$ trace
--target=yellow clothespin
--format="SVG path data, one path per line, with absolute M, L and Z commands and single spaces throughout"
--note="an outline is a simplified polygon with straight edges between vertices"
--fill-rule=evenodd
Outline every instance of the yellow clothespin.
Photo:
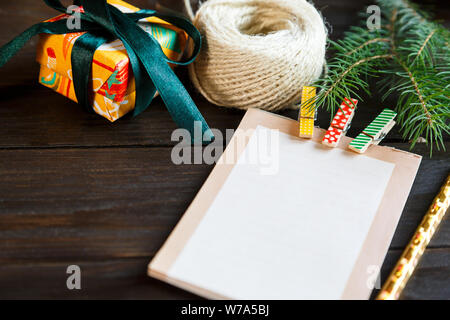
M 314 127 L 315 113 L 316 115 L 315 105 L 316 87 L 304 86 L 302 90 L 302 94 L 300 110 L 299 115 L 299 137 L 306 138 L 313 138 Z

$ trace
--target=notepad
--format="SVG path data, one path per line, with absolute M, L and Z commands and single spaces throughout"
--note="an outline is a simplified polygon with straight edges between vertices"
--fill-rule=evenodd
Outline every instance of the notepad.
M 371 293 L 421 160 L 420 156 L 386 147 L 372 146 L 364 156 L 348 151 L 346 147 L 351 139 L 345 136 L 337 148 L 331 149 L 320 144 L 324 130 L 315 130 L 313 140 L 299 139 L 296 134 L 297 122 L 263 111 L 249 109 L 223 155 L 193 202 L 167 241 L 149 265 L 149 275 L 207 298 L 224 299 L 367 299 Z

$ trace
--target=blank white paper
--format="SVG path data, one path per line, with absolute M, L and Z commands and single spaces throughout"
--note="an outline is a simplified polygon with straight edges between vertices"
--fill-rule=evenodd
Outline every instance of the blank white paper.
M 250 164 L 244 161 L 252 158 L 251 152 L 268 152 L 254 147 L 260 136 L 269 137 L 272 130 L 258 125 L 246 148 L 196 230 L 168 272 L 168 276 L 233 299 L 340 299 L 370 228 L 394 168 L 394 164 L 360 155 L 336 148 L 326 148 L 315 142 L 298 139 L 278 131 L 279 143 L 270 143 L 271 148 L 269 154 L 277 159 L 278 169 L 276 174 L 262 174 L 267 164 Z

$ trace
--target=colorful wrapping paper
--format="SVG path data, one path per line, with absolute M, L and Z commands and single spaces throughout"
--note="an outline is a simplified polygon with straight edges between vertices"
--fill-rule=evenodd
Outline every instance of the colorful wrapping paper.
M 92 107 L 95 112 L 111 121 L 115 121 L 135 108 L 135 86 L 133 74 L 125 48 L 120 40 L 116 40 L 103 45 L 95 52 L 92 67 Z M 41 34 L 37 49 L 37 62 L 41 65 L 39 77 L 40 83 L 77 102 L 72 79 L 71 54 L 74 42 L 84 33 L 77 32 L 60 35 Z M 187 42 L 187 36 L 185 32 L 170 24 L 156 17 L 151 17 L 138 24 L 159 42 L 164 53 L 169 59 L 177 60 L 181 58 Z M 115 6 L 123 12 L 134 12 L 140 10 L 121 0 L 108 0 L 109 3 Z M 68 18 L 63 14 L 47 21 L 55 21 Z

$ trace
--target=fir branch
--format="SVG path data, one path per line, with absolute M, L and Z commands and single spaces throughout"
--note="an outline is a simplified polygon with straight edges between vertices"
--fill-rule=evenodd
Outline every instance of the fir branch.
M 404 73 L 399 71 L 386 73 L 391 75 L 392 80 L 385 96 L 395 94 L 399 97 L 396 109 L 399 113 L 399 121 L 404 138 L 411 140 L 413 148 L 419 138 L 424 134 L 430 145 L 430 155 L 434 144 L 439 148 L 439 144 L 445 148 L 442 137 L 443 132 L 448 132 L 448 111 L 446 116 L 444 110 L 448 108 L 439 97 L 442 90 L 437 84 L 442 84 L 433 67 L 439 66 L 439 46 L 432 42 L 432 37 L 439 27 L 435 24 L 424 19 L 417 9 L 413 9 L 407 1 L 400 0 L 397 7 L 392 8 L 390 23 L 387 29 L 391 34 L 391 47 L 397 64 Z M 403 21 L 414 21 L 414 17 L 418 19 L 411 30 L 405 31 Z M 431 110 L 444 111 L 444 116 L 433 116 Z M 404 77 L 409 78 L 409 84 L 403 82 Z M 378 0 L 382 5 L 386 0 Z M 427 54 L 423 54 L 428 46 Z M 392 69 L 396 71 L 396 65 Z M 447 120 L 442 121 L 445 116 Z
M 345 97 L 353 97 L 362 100 L 358 95 L 360 90 L 370 93 L 368 82 L 368 78 L 383 76 L 378 82 L 381 86 L 384 99 L 394 94 L 397 98 L 398 123 L 404 139 L 411 140 L 411 148 L 424 135 L 432 152 L 433 145 L 444 147 L 443 134 L 449 134 L 450 96 L 450 31 L 429 19 L 429 15 L 407 0 L 377 0 L 383 15 L 382 28 L 374 32 L 367 29 L 363 20 L 360 26 L 351 28 L 340 41 L 330 43 L 335 57 L 329 61 L 329 73 L 317 82 L 316 86 L 321 89 L 316 98 L 317 107 L 325 107 L 333 113 Z
M 356 48 L 346 53 L 345 55 L 350 55 L 370 44 L 378 42 L 388 42 L 392 41 L 388 38 L 376 38 L 367 41 Z
M 423 51 L 433 35 L 434 35 L 437 30 L 435 29 L 431 31 L 429 35 L 428 35 L 417 53 L 416 57 L 420 56 Z
M 340 74 L 329 89 L 323 94 L 323 99 L 324 99 L 329 96 L 329 95 L 336 87 L 347 75 L 350 72 L 355 68 L 362 64 L 367 63 L 373 60 L 378 59 L 389 59 L 394 57 L 394 55 L 392 54 L 387 54 L 383 55 L 379 55 L 368 57 L 361 59 L 354 63 Z
M 362 90 L 369 93 L 367 79 L 376 73 L 378 69 L 383 67 L 385 61 L 392 58 L 389 49 L 387 34 L 383 29 L 378 32 L 371 32 L 361 25 L 357 27 L 353 27 L 346 33 L 347 37 L 341 41 L 335 42 L 329 41 L 336 52 L 335 58 L 329 62 L 329 72 L 321 82 L 315 84 L 321 89 L 316 98 L 316 102 L 317 106 L 326 106 L 328 110 L 334 113 L 336 109 L 340 107 L 341 102 L 344 98 L 350 96 L 361 100 L 358 91 Z
M 400 0 L 401 4 L 405 7 L 409 9 L 413 15 L 419 19 L 422 23 L 426 22 L 426 19 L 423 12 L 419 12 L 417 6 L 412 5 L 409 1 L 401 0 Z
M 430 114 L 425 103 L 423 96 L 416 81 L 414 76 L 410 70 L 403 61 L 401 57 L 397 51 L 397 48 L 395 42 L 395 24 L 397 19 L 398 13 L 397 9 L 394 9 L 391 14 L 390 23 L 387 27 L 391 34 L 390 39 L 392 51 L 394 56 L 395 56 L 396 60 L 408 75 L 409 78 L 419 99 L 422 106 L 423 110 L 427 117 L 428 123 L 430 125 L 432 125 L 431 115 Z M 420 53 L 428 41 L 427 42 L 426 40 L 419 51 Z M 417 15 L 419 14 L 413 10 L 414 14 Z M 415 55 L 419 56 L 420 54 Z M 430 39 L 427 37 L 428 40 Z M 410 6 L 407 7 L 410 8 Z
M 431 127 L 433 125 L 432 120 L 431 114 L 429 112 L 422 93 L 421 92 L 419 88 L 419 86 L 414 76 L 408 67 L 399 59 L 398 62 L 402 67 L 408 75 L 416 93 L 418 98 L 419 99 L 422 106 L 422 108 L 427 118 L 428 123 Z

